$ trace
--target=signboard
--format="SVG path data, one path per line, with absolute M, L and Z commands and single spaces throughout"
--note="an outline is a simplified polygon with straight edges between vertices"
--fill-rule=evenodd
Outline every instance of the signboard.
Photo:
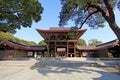
M 66 52 L 66 48 L 57 48 L 57 52 Z

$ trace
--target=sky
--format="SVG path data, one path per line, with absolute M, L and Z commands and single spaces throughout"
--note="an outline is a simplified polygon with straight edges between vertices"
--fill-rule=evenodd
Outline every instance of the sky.
M 15 35 L 14 33 L 14 36 L 24 40 L 30 41 L 34 41 L 34 42 L 38 43 L 42 40 L 44 40 L 36 30 L 37 29 L 42 29 L 47 30 L 51 27 L 59 27 L 59 16 L 58 18 L 59 14 L 59 13 L 61 10 L 62 4 L 61 6 L 60 0 L 39 0 L 42 5 L 44 9 L 44 10 L 42 14 L 42 20 L 37 23 L 33 22 L 32 26 L 31 28 L 27 27 L 29 28 L 24 28 L 22 27 L 19 31 L 18 29 Z M 83 25 L 83 28 L 81 29 L 87 29 L 87 31 L 80 37 L 85 40 L 87 44 L 90 41 L 88 40 L 95 39 L 96 39 L 103 42 L 103 43 L 116 39 L 116 37 L 112 30 L 110 28 L 106 22 L 106 26 L 104 28 L 94 29 L 90 29 L 87 25 Z M 117 24 L 120 25 L 120 22 L 117 21 L 120 21 L 119 19 L 120 15 L 119 17 L 120 12 L 119 12 L 116 10 L 115 12 Z M 73 22 L 69 22 L 69 24 L 65 26 L 68 27 L 74 26 Z

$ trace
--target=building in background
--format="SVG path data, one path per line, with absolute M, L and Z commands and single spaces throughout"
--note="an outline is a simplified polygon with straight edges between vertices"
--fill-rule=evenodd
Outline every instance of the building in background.
M 79 30 L 81 29 L 76 30 L 77 33 L 71 38 L 69 37 L 70 29 L 72 28 L 65 28 L 53 27 L 48 30 L 44 30 L 38 29 L 37 30 L 39 33 L 44 39 L 47 44 L 47 46 L 30 46 L 24 45 L 14 42 L 10 40 L 4 40 L 0 42 L 0 59 L 6 59 L 21 58 L 38 57 L 56 57 L 58 56 L 63 57 L 95 57 L 99 58 L 108 57 L 112 58 L 115 57 L 120 57 L 120 42 L 117 40 L 110 41 L 106 43 L 101 44 L 96 46 L 78 46 L 77 43 L 78 39 L 83 35 L 86 30 L 87 29 Z M 74 29 L 73 32 L 74 34 Z
M 105 57 L 110 57 L 111 58 L 116 57 L 120 57 L 120 50 L 119 41 L 117 40 L 112 40 L 114 41 L 110 41 L 96 46 L 77 46 L 77 50 L 79 51 L 79 55 L 80 57 L 84 57 L 85 55 L 84 54 L 86 53 L 86 56 L 89 57 L 102 57 L 100 58 Z
M 117 40 L 110 41 L 106 43 L 100 44 L 102 45 L 92 46 L 78 46 L 77 43 L 78 39 L 83 35 L 86 30 L 87 29 L 82 30 L 78 29 L 77 32 L 78 32 L 77 35 L 76 35 L 72 38 L 68 38 L 68 33 L 69 35 L 70 28 L 67 28 L 63 27 L 65 28 L 57 27 L 52 27 L 48 30 L 44 30 L 38 29 L 37 30 L 42 37 L 43 37 L 48 46 L 47 47 L 48 56 L 55 56 L 53 57 L 58 56 L 73 57 L 120 57 L 120 50 L 119 41 Z
M 72 57 L 76 57 L 76 45 L 78 40 L 83 34 L 86 30 L 87 29 L 82 30 L 78 29 L 77 32 L 78 33 L 74 36 L 72 37 L 74 38 L 69 38 L 69 35 L 68 37 L 71 28 L 66 28 L 56 27 L 52 27 L 48 30 L 43 30 L 37 29 L 37 30 L 39 33 L 44 39 L 48 46 L 47 45 L 48 56 L 55 56 L 53 57 L 58 56 Z
M 1 61 L 3 59 L 8 59 L 19 58 L 23 58 L 34 57 L 34 55 L 39 53 L 42 52 L 43 54 L 46 49 L 46 47 L 44 46 L 28 46 L 17 43 L 10 40 L 4 40 L 0 42 L 0 57 Z

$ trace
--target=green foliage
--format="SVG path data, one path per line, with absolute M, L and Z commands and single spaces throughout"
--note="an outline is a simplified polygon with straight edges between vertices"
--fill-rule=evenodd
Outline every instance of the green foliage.
M 115 20 L 115 17 L 114 10 L 116 7 L 117 5 L 117 7 L 120 11 L 120 0 L 61 0 L 62 5 L 63 5 L 62 9 L 60 13 L 60 17 L 59 26 L 63 26 L 67 24 L 67 23 L 71 18 L 74 21 L 76 26 L 79 26 L 80 30 L 84 24 L 86 24 L 90 27 L 94 29 L 96 29 L 100 27 L 104 27 L 105 21 L 109 24 L 109 26 L 113 31 L 119 40 L 120 40 L 120 28 L 117 24 Z
M 15 39 L 13 35 L 14 34 L 9 33 L 5 33 L 0 31 L 0 40 L 8 39 L 13 40 Z
M 22 40 L 13 36 L 13 34 L 9 33 L 5 33 L 0 31 L 0 41 L 1 41 L 5 39 L 7 39 L 21 44 L 30 46 L 33 45 L 38 45 L 36 43 L 32 41 L 28 41 Z
M 41 40 L 39 43 L 39 45 L 43 46 L 47 46 L 47 45 L 44 40 Z
M 89 25 L 89 27 L 94 28 L 104 27 L 105 17 L 104 15 L 108 14 L 110 15 L 111 13 L 107 10 L 109 10 L 107 7 L 106 9 L 105 0 L 61 0 L 62 5 L 63 5 L 62 9 L 60 13 L 60 17 L 58 18 L 60 18 L 59 25 L 61 26 L 66 25 L 69 20 L 71 19 L 75 22 L 76 26 L 80 25 L 79 29 L 80 28 L 83 26 L 84 22 L 85 23 Z M 113 9 L 116 5 L 118 0 L 107 0 L 110 4 L 110 7 L 108 8 L 112 7 Z
M 38 22 L 40 19 L 41 21 L 41 17 L 40 13 L 41 15 L 43 11 L 43 9 L 41 5 L 38 1 L 39 0 L 0 0 L 0 31 L 8 32 L 13 33 L 17 32 L 16 31 L 16 29 L 20 29 L 22 25 L 24 27 L 29 27 L 27 26 L 31 27 L 33 21 Z
M 68 34 L 68 38 L 70 39 L 74 39 L 74 38 L 78 33 L 78 28 L 76 27 L 71 27 Z
M 83 39 L 78 39 L 77 44 L 77 45 L 82 46 L 83 46 L 87 45 L 85 40 Z
M 102 44 L 102 41 L 98 41 L 97 39 L 91 39 L 90 41 L 89 39 L 88 45 L 93 46 L 99 45 Z

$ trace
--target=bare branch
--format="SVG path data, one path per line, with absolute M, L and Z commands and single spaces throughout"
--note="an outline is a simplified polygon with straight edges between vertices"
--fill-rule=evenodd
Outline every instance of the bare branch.
M 92 4 L 88 2 L 87 5 L 89 6 L 85 9 L 94 8 L 97 10 L 93 12 L 88 15 L 87 17 L 82 23 L 80 27 L 80 29 L 81 29 L 83 25 L 87 20 L 89 17 L 98 12 L 101 12 L 102 16 L 108 21 L 110 20 L 109 16 L 107 16 L 105 11 L 101 8 L 100 7 L 100 6 L 93 4 Z
M 88 15 L 82 23 L 80 27 L 80 29 L 81 29 L 83 25 L 87 20 L 89 17 L 98 12 L 98 10 L 97 10 L 93 12 Z
M 100 6 L 88 3 L 86 3 L 90 6 L 89 7 L 97 9 L 100 13 L 101 11 L 102 16 L 107 20 L 105 21 L 109 21 L 110 19 L 108 15 L 106 15 L 107 13 L 101 8 L 100 7 Z

